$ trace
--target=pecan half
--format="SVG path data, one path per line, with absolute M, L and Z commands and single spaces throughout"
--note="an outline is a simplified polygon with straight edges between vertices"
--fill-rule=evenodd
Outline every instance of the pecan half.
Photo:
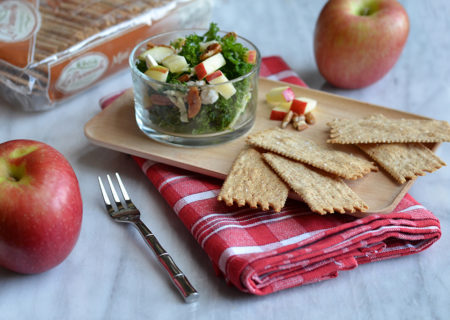
M 218 43 L 213 43 L 206 48 L 205 52 L 201 54 L 199 58 L 202 61 L 222 51 L 221 45 Z
M 299 131 L 302 131 L 308 128 L 308 126 L 305 120 L 305 116 L 303 115 L 295 115 L 292 119 L 292 124 L 295 129 Z
M 294 115 L 294 114 L 291 109 L 290 111 L 289 109 L 288 113 L 287 113 L 282 121 L 281 125 L 281 129 L 282 127 L 283 129 L 287 127 L 290 122 L 291 122 Z
M 146 45 L 147 49 L 151 49 L 155 47 L 156 45 L 153 43 L 149 41 Z
M 191 119 L 196 116 L 199 112 L 201 108 L 201 101 L 199 89 L 196 87 L 190 87 L 188 93 L 187 97 L 188 107 L 188 119 Z
M 165 47 L 171 49 L 175 52 L 175 50 L 173 46 L 165 44 L 160 44 L 157 46 L 161 47 Z
M 156 94 L 152 94 L 150 97 L 150 99 L 153 105 L 161 105 L 165 106 L 168 105 L 172 105 L 172 103 L 168 97 L 164 95 Z
M 230 37 L 234 37 L 234 39 L 237 39 L 237 34 L 234 32 L 229 32 L 222 38 L 226 38 L 225 39 Z
M 312 112 L 309 112 L 305 114 L 305 120 L 307 124 L 315 124 L 316 120 L 315 117 Z
M 190 80 L 190 75 L 185 73 L 176 79 L 181 82 L 186 82 Z
M 155 47 L 166 47 L 172 49 L 175 53 L 175 48 L 174 50 L 173 46 L 164 44 L 155 44 L 149 41 L 146 45 L 147 49 L 151 49 Z

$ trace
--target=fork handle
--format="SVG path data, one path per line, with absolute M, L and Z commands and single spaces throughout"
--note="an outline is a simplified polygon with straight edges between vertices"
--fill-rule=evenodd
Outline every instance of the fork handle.
M 173 283 L 177 288 L 180 293 L 184 298 L 185 302 L 190 303 L 194 302 L 198 300 L 199 294 L 189 281 L 182 271 L 177 266 L 172 258 L 162 246 L 159 242 L 155 236 L 145 224 L 140 220 L 134 222 L 134 224 L 137 228 L 145 240 L 148 246 L 150 247 L 157 257 L 160 263 L 168 273 Z

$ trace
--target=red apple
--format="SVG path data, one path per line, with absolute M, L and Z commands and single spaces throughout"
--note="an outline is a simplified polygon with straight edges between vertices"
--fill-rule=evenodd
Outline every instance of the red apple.
M 391 69 L 398 59 L 406 42 L 409 31 L 409 21 L 407 13 L 401 4 L 395 0 L 329 0 L 323 8 L 316 23 L 314 38 L 314 49 L 316 62 L 320 72 L 327 81 L 336 87 L 353 89 L 367 86 L 379 80 Z
M 82 201 L 77 178 L 71 166 L 61 153 L 45 143 L 29 140 L 13 140 L 0 144 L 0 265 L 15 272 L 30 274 L 43 272 L 61 263 L 71 252 L 78 238 L 81 226 L 82 216 Z

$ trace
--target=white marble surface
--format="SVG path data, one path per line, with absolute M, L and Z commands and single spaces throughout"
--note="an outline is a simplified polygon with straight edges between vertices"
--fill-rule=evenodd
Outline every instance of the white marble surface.
M 0 319 L 247 319 L 429 319 L 448 319 L 450 311 L 450 229 L 450 167 L 444 167 L 435 173 L 419 178 L 409 193 L 438 216 L 442 227 L 442 238 L 428 250 L 416 255 L 361 266 L 354 270 L 341 273 L 338 278 L 261 297 L 241 293 L 215 276 L 208 258 L 169 207 L 128 156 L 92 145 L 83 135 L 83 125 L 98 112 L 97 99 L 130 83 L 129 73 L 122 73 L 51 111 L 40 113 L 26 113 L 1 103 L 0 108 L 0 141 L 22 138 L 41 140 L 55 147 L 69 159 L 78 175 L 84 203 L 84 217 L 79 241 L 70 256 L 59 266 L 43 274 L 28 276 L 19 275 L 0 268 Z M 335 89 L 326 84 L 318 72 L 313 57 L 312 40 L 315 21 L 325 1 L 287 0 L 217 0 L 213 18 L 224 29 L 234 30 L 254 41 L 265 55 L 279 54 L 298 72 L 311 87 L 378 104 L 450 121 L 450 3 L 445 0 L 423 1 L 415 0 L 401 1 L 410 15 L 411 29 L 408 41 L 399 61 L 386 77 L 368 88 L 349 91 Z M 130 194 L 143 212 L 143 218 L 199 290 L 202 297 L 197 304 L 185 305 L 135 230 L 112 222 L 105 213 L 95 177 L 119 170 L 128 187 Z M 450 164 L 450 144 L 443 144 L 436 153 Z

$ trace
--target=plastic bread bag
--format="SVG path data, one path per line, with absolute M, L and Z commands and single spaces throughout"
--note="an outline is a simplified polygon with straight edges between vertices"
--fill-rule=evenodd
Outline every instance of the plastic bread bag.
M 79 93 L 111 75 L 128 67 L 128 56 L 135 45 L 152 35 L 170 30 L 208 26 L 211 16 L 212 0 L 77 0 L 6 0 L 0 2 L 0 91 L 2 98 L 12 105 L 28 111 L 39 111 L 53 108 L 66 99 Z

